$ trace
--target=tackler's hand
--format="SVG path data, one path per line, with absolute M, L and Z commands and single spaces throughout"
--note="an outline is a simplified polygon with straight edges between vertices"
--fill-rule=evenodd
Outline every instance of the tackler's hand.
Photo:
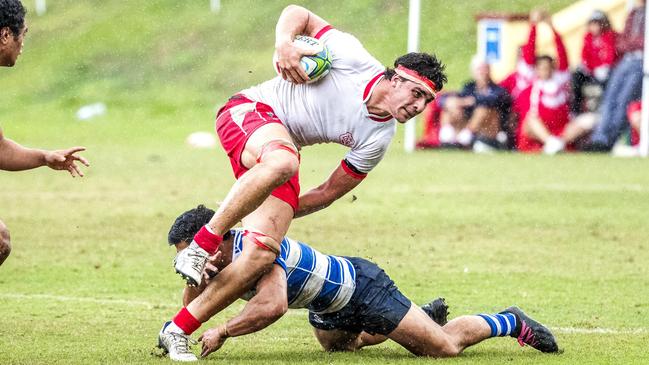
M 205 357 L 209 355 L 209 354 L 218 350 L 222 347 L 228 337 L 227 333 L 227 329 L 223 326 L 223 328 L 219 327 L 210 329 L 206 331 L 200 336 L 198 340 L 202 342 L 202 346 L 201 357 Z
M 52 169 L 57 170 L 66 170 L 70 173 L 72 177 L 78 176 L 83 177 L 83 173 L 76 164 L 77 161 L 86 166 L 89 166 L 89 162 L 83 157 L 76 154 L 79 152 L 85 151 L 85 147 L 73 147 L 65 150 L 49 151 L 45 152 L 44 158 L 45 160 L 45 164 Z
M 207 282 L 214 277 L 219 273 L 219 269 L 216 265 L 219 260 L 220 260 L 222 256 L 222 252 L 218 251 L 217 253 L 209 257 L 206 263 L 205 267 L 203 271 L 203 282 Z

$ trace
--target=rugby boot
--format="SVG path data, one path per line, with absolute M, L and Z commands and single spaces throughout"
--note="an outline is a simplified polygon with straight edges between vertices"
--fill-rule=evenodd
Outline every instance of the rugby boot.
M 158 347 L 162 349 L 165 354 L 169 354 L 170 359 L 174 361 L 183 361 L 181 362 L 197 361 L 198 359 L 195 354 L 192 353 L 190 346 L 198 343 L 192 339 L 187 335 L 181 333 L 169 331 L 168 328 L 171 323 L 170 321 L 164 324 L 159 334 L 158 343 Z
M 194 240 L 188 247 L 178 252 L 174 260 L 174 265 L 176 272 L 182 276 L 186 280 L 188 285 L 193 286 L 198 286 L 201 282 L 202 274 L 209 255 L 209 253 L 198 245 Z
M 441 326 L 444 326 L 448 322 L 447 318 L 448 314 L 448 306 L 445 301 L 445 299 L 440 297 L 434 300 L 429 303 L 422 306 L 421 309 L 434 321 Z
M 549 329 L 528 316 L 518 307 L 513 306 L 506 309 L 504 312 L 508 312 L 514 314 L 517 320 L 517 329 L 510 335 L 516 338 L 521 346 L 528 345 L 542 352 L 551 353 L 558 352 L 558 346 L 553 335 Z

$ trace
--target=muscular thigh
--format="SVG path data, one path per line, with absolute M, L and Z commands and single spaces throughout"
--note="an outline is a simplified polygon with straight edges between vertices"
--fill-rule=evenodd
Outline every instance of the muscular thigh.
M 279 123 L 271 123 L 262 126 L 255 130 L 246 143 L 243 151 L 241 155 L 241 161 L 246 168 L 250 168 L 256 164 L 260 152 L 265 144 L 271 141 L 280 141 L 284 142 L 288 145 L 294 145 L 292 138 L 284 125 Z M 285 152 L 289 158 L 294 157 L 286 150 Z
M 276 245 L 275 249 L 279 252 L 279 245 L 288 230 L 294 214 L 293 208 L 286 202 L 271 195 L 254 211 L 242 220 L 243 228 L 250 231 L 262 233 L 272 239 L 271 243 Z
M 410 309 L 406 315 L 399 324 L 397 328 L 387 335 L 390 339 L 400 344 L 414 354 L 418 355 L 435 356 L 443 356 L 447 353 L 451 342 L 449 336 L 444 332 L 440 326 L 431 319 L 418 307 L 413 303 Z

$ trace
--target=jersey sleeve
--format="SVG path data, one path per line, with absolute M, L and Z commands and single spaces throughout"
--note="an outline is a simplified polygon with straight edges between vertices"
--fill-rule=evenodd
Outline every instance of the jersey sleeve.
M 521 51 L 522 60 L 523 59 L 527 65 L 534 65 L 536 60 L 536 35 L 537 29 L 536 24 L 532 24 L 530 28 L 528 39 L 526 44 L 522 46 Z
M 345 161 L 352 166 L 354 170 L 362 175 L 371 171 L 383 158 L 388 148 L 392 138 L 396 130 L 396 124 L 391 128 L 387 128 L 379 133 L 372 139 L 366 143 L 357 147 L 352 148 L 345 156 Z

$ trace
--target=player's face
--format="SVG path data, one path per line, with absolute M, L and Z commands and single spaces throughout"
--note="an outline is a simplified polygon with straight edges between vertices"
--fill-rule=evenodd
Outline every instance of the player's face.
M 473 76 L 475 80 L 482 83 L 486 83 L 489 81 L 490 77 L 490 68 L 488 64 L 484 63 L 476 66 L 473 69 Z
M 434 96 L 417 83 L 397 77 L 393 84 L 393 92 L 391 100 L 391 114 L 399 123 L 404 123 L 419 114 L 425 109 L 426 105 L 434 99 Z
M 539 78 L 543 80 L 547 80 L 551 78 L 554 70 L 554 66 L 552 62 L 548 60 L 542 60 L 537 63 L 536 67 L 536 71 Z
M 594 21 L 588 23 L 588 32 L 596 36 L 602 35 L 601 34 L 602 32 L 602 28 L 599 22 Z
M 189 246 L 189 243 L 185 241 L 181 241 L 177 244 L 175 244 L 175 246 L 178 253 Z
M 17 36 L 7 27 L 0 29 L 0 40 L 2 47 L 2 52 L 0 55 L 0 66 L 5 66 L 10 67 L 14 66 L 18 57 L 22 52 L 24 39 L 28 29 L 25 25 L 24 25 Z

